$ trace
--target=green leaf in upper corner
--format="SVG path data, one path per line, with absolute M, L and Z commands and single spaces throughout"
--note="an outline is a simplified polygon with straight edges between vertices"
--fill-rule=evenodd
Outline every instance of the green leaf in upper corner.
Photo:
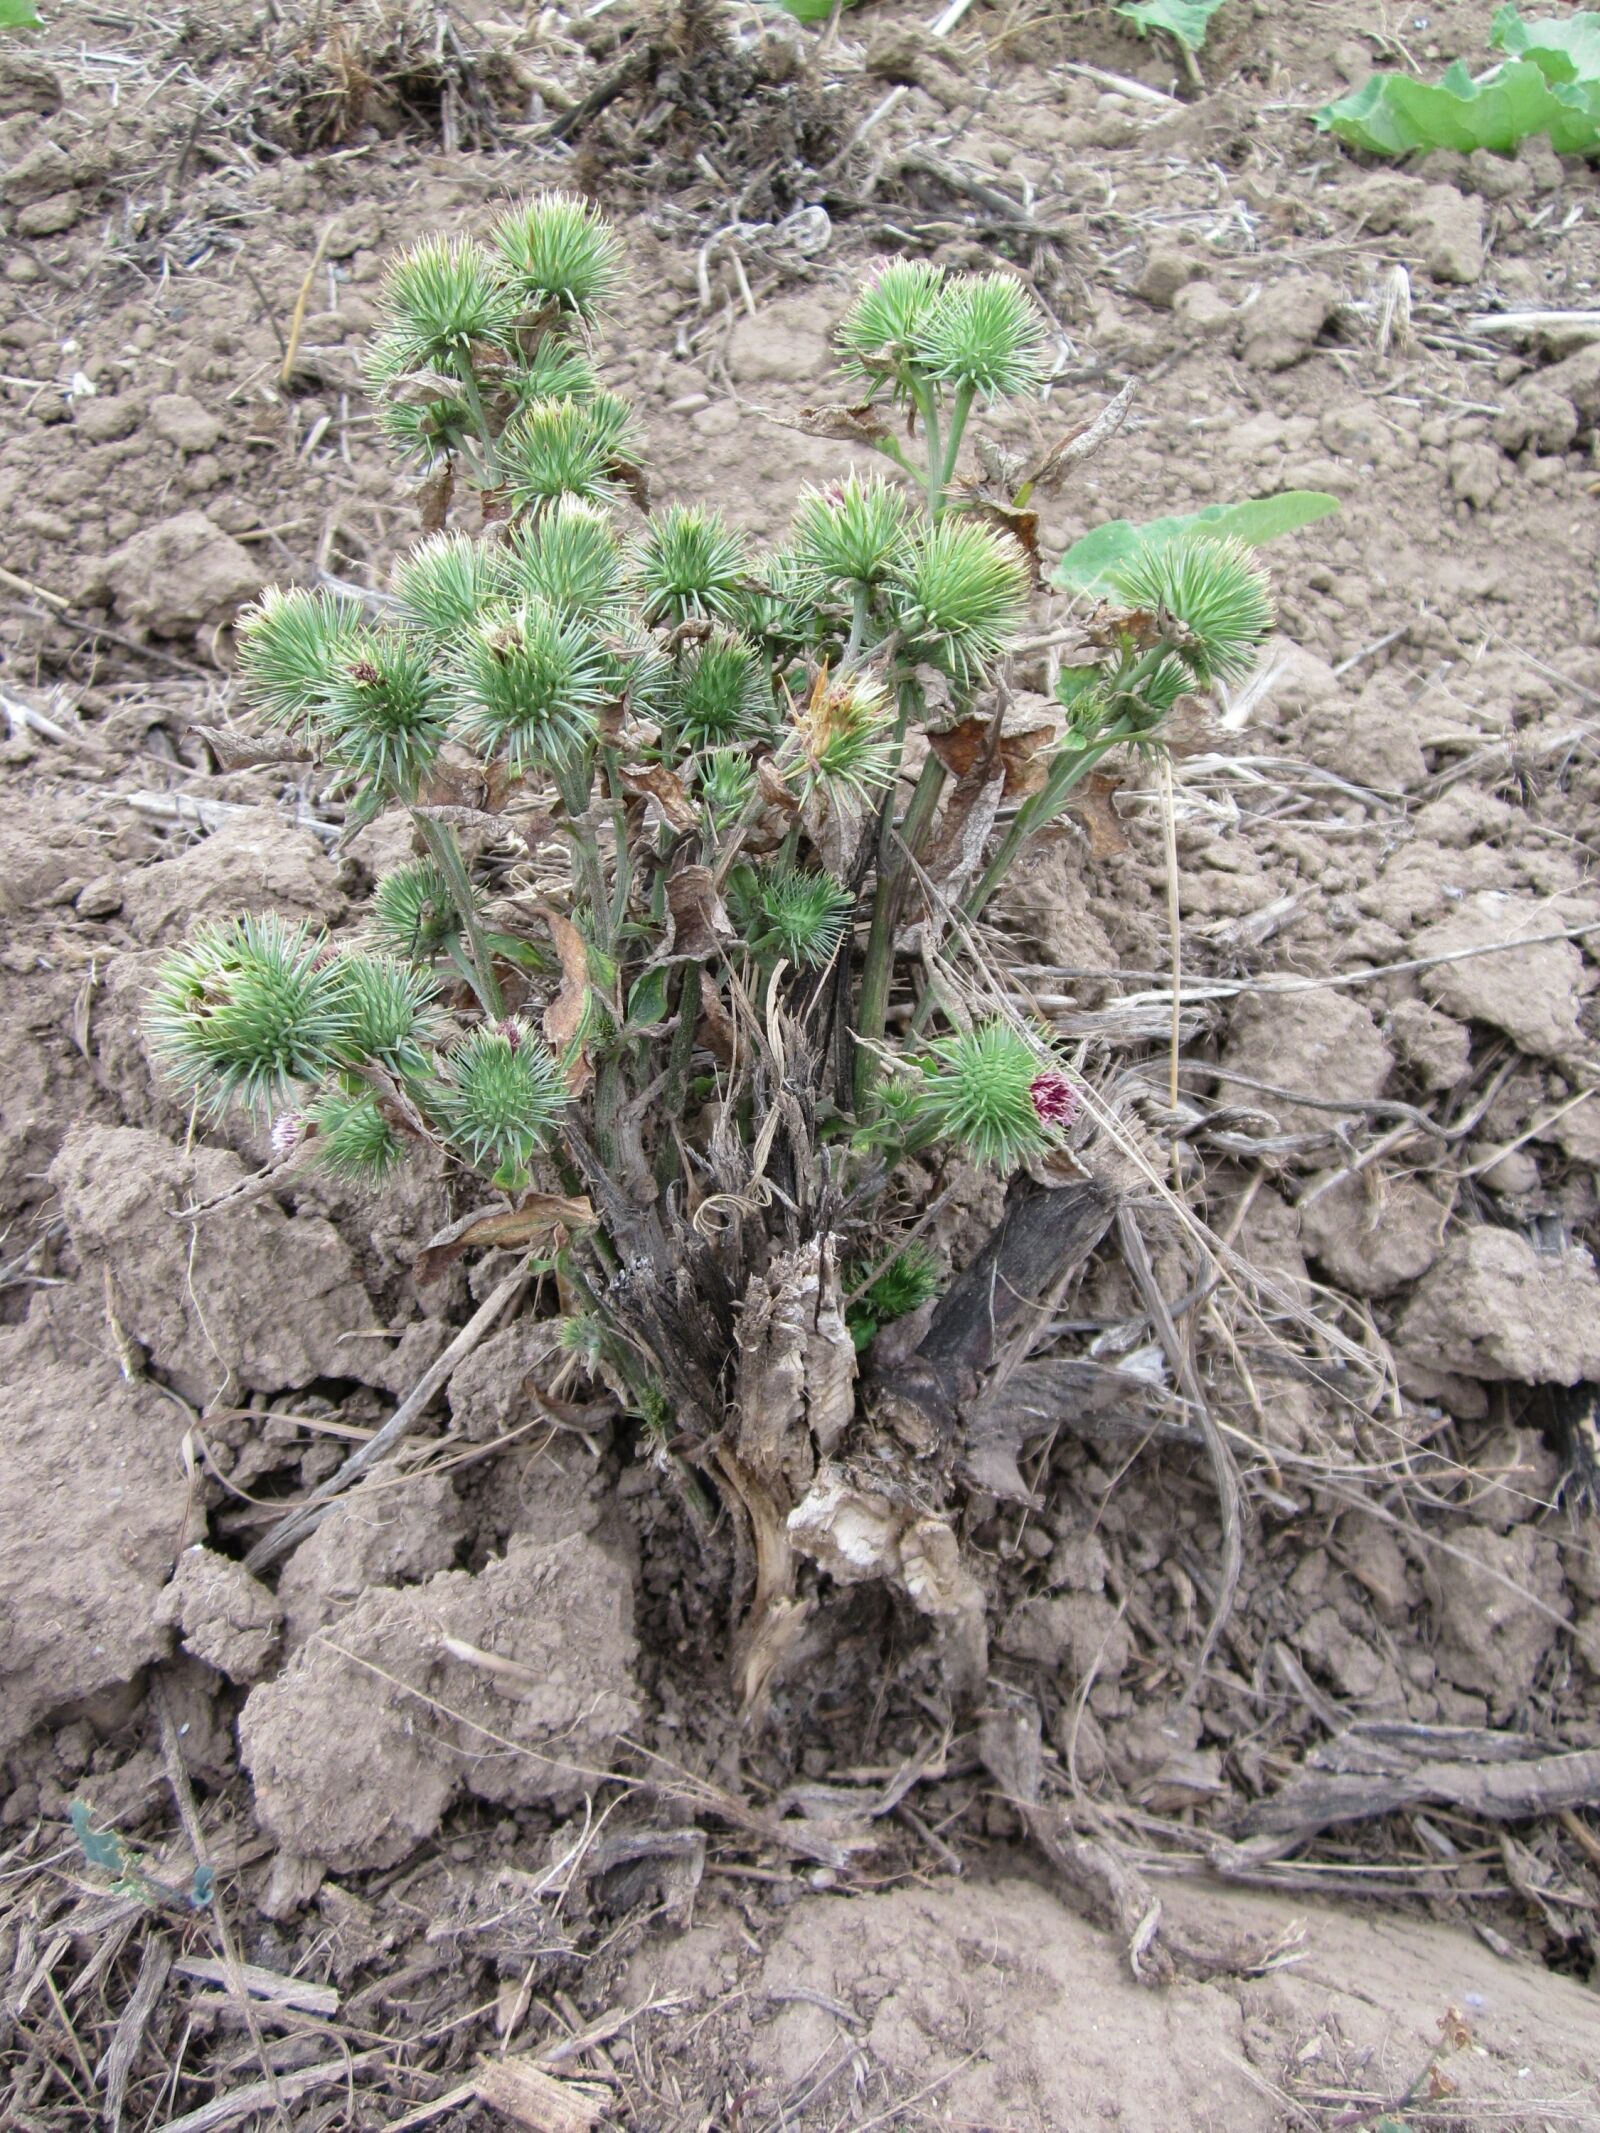
M 1350 95 L 1318 110 L 1317 124 L 1349 144 L 1384 156 L 1403 156 L 1419 150 L 1448 149 L 1467 154 L 1477 148 L 1508 155 L 1524 140 L 1546 134 L 1559 154 L 1591 155 L 1600 150 L 1600 82 L 1551 83 L 1534 59 L 1516 59 L 1479 82 L 1457 61 L 1435 86 L 1402 75 L 1378 74 Z
M 804 25 L 826 24 L 834 12 L 836 0 L 773 0 L 771 1 Z M 842 0 L 845 8 L 855 4 L 855 0 Z
M 1091 531 L 1068 550 L 1052 575 L 1052 583 L 1074 592 L 1100 597 L 1111 595 L 1110 578 L 1117 568 L 1136 554 L 1196 531 L 1239 540 L 1255 547 L 1328 516 L 1338 508 L 1337 498 L 1317 491 L 1287 491 L 1272 496 L 1209 506 L 1195 514 L 1162 518 L 1140 524 L 1125 520 L 1111 521 Z
M 625 1028 L 628 1033 L 638 1032 L 655 1026 L 664 1020 L 667 1012 L 667 972 L 663 967 L 645 972 L 631 987 L 627 1002 Z
M 1118 5 L 1114 12 L 1134 23 L 1143 35 L 1153 29 L 1166 31 L 1191 52 L 1198 52 L 1203 45 L 1210 21 L 1223 4 L 1223 0 L 1127 0 L 1127 4 Z
M 32 0 L 0 0 L 0 30 L 15 28 L 34 28 L 43 27 Z
M 1585 10 L 1566 17 L 1525 21 L 1513 3 L 1498 10 L 1490 32 L 1490 46 L 1507 56 L 1504 62 L 1477 77 L 1458 59 L 1434 85 L 1400 73 L 1376 73 L 1357 90 L 1317 111 L 1317 124 L 1352 145 L 1386 157 L 1442 148 L 1467 153 L 1479 148 L 1508 155 L 1524 140 L 1546 134 L 1559 154 L 1600 154 L 1600 13 Z
M 1545 18 L 1525 23 L 1515 5 L 1507 4 L 1498 9 L 1488 38 L 1492 47 L 1514 58 L 1532 59 L 1551 82 L 1600 80 L 1600 13 L 1584 11 L 1563 19 Z

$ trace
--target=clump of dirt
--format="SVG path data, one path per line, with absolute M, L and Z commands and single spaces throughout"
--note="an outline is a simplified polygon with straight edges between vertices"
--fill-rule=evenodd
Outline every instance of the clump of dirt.
M 104 1285 L 108 1309 L 123 1337 L 138 1342 L 177 1393 L 203 1408 L 228 1386 L 272 1392 L 327 1377 L 386 1383 L 391 1375 L 385 1341 L 361 1336 L 375 1315 L 346 1242 L 326 1219 L 310 1214 L 290 1217 L 271 1199 L 241 1191 L 249 1176 L 235 1157 L 204 1147 L 185 1155 L 156 1133 L 130 1128 L 84 1127 L 70 1133 L 52 1170 L 74 1251 L 89 1278 Z M 229 1195 L 238 1195 L 237 1209 L 207 1222 L 204 1249 L 184 1214 Z M 292 1271 L 295 1307 L 286 1313 L 277 1286 Z
M 184 1650 L 236 1684 L 249 1685 L 268 1673 L 277 1657 L 285 1614 L 280 1599 L 236 1562 L 198 1544 L 185 1550 L 159 1603 L 158 1620 L 178 1629 Z
M 938 2085 L 929 2120 L 1055 2133 L 1112 2118 L 1143 2133 L 1185 2126 L 1199 2133 L 1278 2133 L 1284 2125 L 1327 2123 L 1311 2111 L 1372 2115 L 1416 2089 L 1449 2100 L 1452 2124 L 1532 2123 L 1543 2108 L 1562 2123 L 1566 2099 L 1588 2092 L 1600 2074 L 1590 1994 L 1569 1979 L 1539 1980 L 1510 1971 L 1467 1933 L 1322 1907 L 1311 1924 L 1286 1901 L 1218 1890 L 1203 1901 L 1178 1885 L 1165 1900 L 1186 1923 L 1276 1954 L 1256 1977 L 1189 1985 L 1154 2003 L 1093 1933 L 1034 1882 L 1003 1872 L 994 1878 L 845 1900 L 823 1896 L 797 1906 L 771 1943 L 752 1956 L 734 1924 L 710 1918 L 668 1951 L 635 1960 L 631 1988 L 684 1993 L 749 2081 L 748 2105 L 779 2124 L 791 2111 L 837 2103 L 852 2089 L 867 2112 Z M 679 2081 L 690 2070 L 668 2044 L 664 2061 Z M 1071 2049 L 1062 2049 L 1064 2010 L 1070 2008 Z
M 194 1498 L 178 1452 L 189 1418 L 154 1386 L 127 1376 L 100 1346 L 96 1311 L 88 1297 L 70 1289 L 41 1296 L 25 1325 L 0 1332 L 0 1366 L 7 1388 L 4 1456 L 0 1460 L 0 1609 L 6 1624 L 5 1654 L 0 1666 L 0 1758 L 8 1755 L 43 1716 L 124 1686 L 170 1647 L 162 1597 L 186 1533 Z
M 285 1647 L 292 1652 L 318 1630 L 335 1621 L 368 1592 L 421 1580 L 452 1565 L 470 1528 L 466 1508 L 448 1474 L 418 1474 L 397 1488 L 388 1476 L 373 1475 L 330 1506 L 319 1528 L 288 1558 L 276 1593 L 283 1610 Z
M 640 1712 L 633 1688 L 632 1592 L 626 1564 L 597 1542 L 581 1535 L 547 1546 L 519 1539 L 477 1575 L 447 1570 L 411 1588 L 368 1592 L 328 1632 L 312 1635 L 274 1681 L 253 1691 L 240 1718 L 240 1746 L 261 1822 L 289 1852 L 340 1869 L 371 1869 L 406 1857 L 436 1830 L 459 1791 L 506 1806 L 575 1800 L 605 1777 L 618 1735 L 631 1729 Z

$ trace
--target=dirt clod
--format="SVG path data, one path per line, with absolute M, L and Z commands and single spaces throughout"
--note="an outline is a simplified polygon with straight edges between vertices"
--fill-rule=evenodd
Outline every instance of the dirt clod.
M 1519 1232 L 1480 1225 L 1450 1240 L 1411 1298 L 1396 1330 L 1396 1346 L 1431 1370 L 1473 1378 L 1566 1384 L 1600 1377 L 1600 1278 L 1586 1252 L 1540 1253 Z
M 0 1463 L 0 1618 L 6 1625 L 0 1668 L 0 1756 L 7 1754 L 38 1720 L 54 1710 L 129 1681 L 168 1644 L 158 1605 L 183 1533 L 190 1489 L 178 1451 L 186 1417 L 153 1387 L 124 1379 L 103 1329 L 87 1314 L 54 1329 L 48 1309 L 0 1335 L 0 1378 L 6 1385 L 5 1454 Z
M 217 1149 L 197 1148 L 186 1154 L 156 1133 L 137 1129 L 85 1126 L 70 1132 L 52 1171 L 76 1253 L 93 1280 L 102 1282 L 118 1323 L 184 1398 L 202 1406 L 229 1381 L 265 1392 L 306 1385 L 317 1377 L 363 1377 L 383 1364 L 385 1343 L 345 1338 L 374 1319 L 348 1247 L 331 1224 L 316 1215 L 288 1216 L 270 1199 L 255 1199 L 203 1219 L 197 1231 L 180 1218 L 180 1210 L 218 1197 L 241 1185 L 248 1174 L 235 1157 Z M 282 1309 L 281 1283 L 293 1268 L 295 1309 Z
M 276 1654 L 282 1626 L 282 1609 L 273 1594 L 236 1562 L 198 1544 L 185 1550 L 157 1608 L 157 1620 L 178 1629 L 185 1650 L 236 1683 L 249 1684 L 261 1678 L 268 1670 Z
M 275 1682 L 253 1690 L 240 1721 L 241 1753 L 254 1781 L 258 1816 L 278 1841 L 299 1855 L 345 1870 L 390 1864 L 434 1832 L 450 1800 L 461 1790 L 510 1806 L 569 1798 L 604 1768 L 616 1736 L 634 1722 L 632 1594 L 621 1566 L 593 1541 L 576 1537 L 547 1548 L 519 1540 L 477 1576 L 448 1570 L 409 1590 L 368 1592 L 334 1626 L 305 1645 Z
M 1541 1661 L 1556 1642 L 1562 1619 L 1570 1613 L 1554 1544 L 1523 1524 L 1501 1533 L 1482 1527 L 1461 1528 L 1452 1537 L 1452 1552 L 1433 1565 L 1440 1636 L 1435 1656 L 1440 1673 L 1459 1687 L 1484 1694 L 1495 1722 L 1504 1722 L 1524 1703 Z
M 179 638 L 202 628 L 230 623 L 239 606 L 261 589 L 261 570 L 249 552 L 201 511 L 191 510 L 140 531 L 104 560 L 104 581 L 118 612 L 129 625 L 157 637 Z

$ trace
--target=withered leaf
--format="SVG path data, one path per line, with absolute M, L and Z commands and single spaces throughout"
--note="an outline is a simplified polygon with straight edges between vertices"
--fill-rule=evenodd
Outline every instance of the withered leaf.
M 1042 788 L 1048 776 L 1048 751 L 1056 738 L 1056 728 L 1048 723 L 1025 730 L 1002 734 L 995 746 L 994 759 L 1004 775 L 1003 799 L 1024 799 Z M 991 721 L 973 716 L 944 731 L 929 734 L 929 745 L 948 771 L 959 780 L 967 778 L 984 759 L 991 740 Z
M 1022 550 L 1030 571 L 1033 585 L 1038 590 L 1044 583 L 1039 546 L 1039 514 L 1034 510 L 1000 502 L 982 501 L 976 507 L 976 513 L 1013 538 Z
M 891 434 L 891 428 L 876 405 L 869 401 L 851 405 L 833 404 L 820 407 L 803 407 L 795 417 L 771 416 L 773 420 L 811 436 L 862 444 L 874 449 Z
M 735 1024 L 718 988 L 708 972 L 700 972 L 700 999 L 701 1015 L 696 1034 L 696 1044 L 709 1051 L 724 1065 L 731 1064 L 735 1053 L 736 1031 Z
M 427 1281 L 436 1278 L 470 1249 L 492 1247 L 507 1248 L 526 1243 L 559 1229 L 571 1230 L 592 1227 L 595 1217 L 588 1197 L 535 1193 L 527 1195 L 519 1207 L 468 1218 L 465 1224 L 452 1224 L 418 1253 L 414 1270 L 418 1280 Z
M 426 534 L 441 531 L 446 524 L 454 490 L 455 476 L 453 460 L 447 457 L 418 486 L 417 497 L 421 530 Z
M 544 1012 L 543 1023 L 545 1037 L 555 1051 L 564 1051 L 576 1041 L 585 1021 L 589 987 L 587 951 L 583 936 L 569 918 L 548 908 L 544 913 L 563 971 L 561 987 Z M 582 1069 L 579 1086 L 587 1076 L 587 1060 L 574 1061 L 574 1071 Z
M 758 758 L 756 769 L 758 783 L 762 796 L 766 802 L 790 817 L 799 811 L 800 803 L 799 799 L 770 758 Z
M 674 830 L 690 830 L 698 825 L 700 818 L 680 779 L 662 763 L 622 770 L 622 783 L 629 793 L 647 795 L 656 801 L 668 826 Z
M 938 827 L 922 859 L 923 869 L 932 882 L 953 896 L 975 871 L 996 818 L 1004 786 L 1005 773 L 998 760 L 986 764 L 980 756 L 975 768 L 959 780 L 939 819 Z
M 668 876 L 666 887 L 670 933 L 667 953 L 676 960 L 705 961 L 718 952 L 721 945 L 735 938 L 733 925 L 718 893 L 712 871 L 704 865 L 684 865 Z
M 624 489 L 640 511 L 646 514 L 650 508 L 650 492 L 647 477 L 643 468 L 635 462 L 625 459 L 613 459 L 608 470 Z
M 484 765 L 460 751 L 448 751 L 437 758 L 420 797 L 426 807 L 461 807 L 489 814 L 499 814 L 518 781 L 504 763 L 494 762 Z
M 1125 420 L 1137 387 L 1137 380 L 1130 378 L 1115 397 L 1104 406 L 1094 418 L 1065 434 L 1027 471 L 1023 485 L 1024 492 L 1037 485 L 1046 485 L 1066 467 L 1089 457 L 1113 436 Z

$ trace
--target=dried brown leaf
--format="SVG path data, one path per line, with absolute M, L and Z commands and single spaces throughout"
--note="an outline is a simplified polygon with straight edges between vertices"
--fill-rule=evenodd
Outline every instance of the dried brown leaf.
M 622 781 L 626 790 L 635 795 L 647 795 L 656 801 L 663 817 L 671 829 L 681 831 L 695 828 L 700 820 L 699 813 L 690 800 L 680 779 L 662 763 L 622 770 Z
M 769 419 L 810 436 L 860 444 L 874 449 L 893 433 L 878 407 L 869 401 L 851 405 L 839 404 L 801 408 L 796 416 L 771 415 Z
M 1022 730 L 1003 732 L 994 744 L 994 760 L 1005 776 L 1003 796 L 1007 800 L 1025 798 L 1041 789 L 1048 776 L 1047 753 L 1056 738 L 1056 726 L 1047 722 Z M 929 734 L 929 745 L 948 771 L 959 780 L 969 777 L 984 759 L 992 741 L 992 721 L 972 716 L 949 729 Z
M 584 1024 L 589 988 L 587 950 L 583 937 L 571 920 L 559 913 L 546 909 L 544 913 L 561 964 L 562 982 L 559 992 L 546 1009 L 543 1019 L 544 1035 L 554 1050 L 563 1051 L 575 1042 Z
M 1042 588 L 1044 581 L 1039 545 L 1039 513 L 1033 509 L 1002 502 L 985 500 L 976 505 L 976 515 L 986 520 L 1003 533 L 1009 534 L 1023 552 L 1029 569 L 1034 589 Z
M 700 1002 L 701 1014 L 696 1033 L 696 1043 L 713 1054 L 722 1065 L 730 1065 L 735 1055 L 736 1041 L 736 1026 L 719 989 L 708 972 L 702 970 L 700 977 Z
M 1066 467 L 1092 455 L 1116 433 L 1127 416 L 1138 382 L 1131 378 L 1113 399 L 1107 403 L 1093 419 L 1066 434 L 1030 467 L 1024 478 L 1024 489 L 1047 484 Z
M 440 531 L 445 526 L 453 496 L 455 478 L 453 461 L 447 457 L 420 484 L 417 493 L 421 529 L 425 535 Z
M 668 953 L 676 960 L 706 961 L 735 937 L 733 925 L 719 895 L 711 869 L 698 864 L 681 866 L 667 877 L 666 889 L 670 930 Z
M 515 1209 L 494 1211 L 448 1227 L 419 1252 L 413 1271 L 422 1282 L 436 1278 L 472 1248 L 508 1248 L 527 1243 L 559 1229 L 571 1230 L 592 1227 L 595 1217 L 588 1197 L 531 1193 Z

